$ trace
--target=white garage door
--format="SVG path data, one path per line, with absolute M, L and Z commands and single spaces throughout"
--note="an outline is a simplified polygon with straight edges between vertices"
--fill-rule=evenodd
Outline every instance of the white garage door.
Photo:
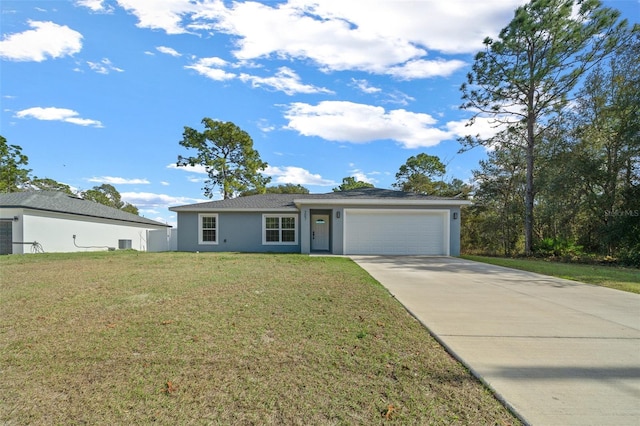
M 449 255 L 449 237 L 448 210 L 389 210 L 345 209 L 344 248 L 346 254 L 414 255 Z

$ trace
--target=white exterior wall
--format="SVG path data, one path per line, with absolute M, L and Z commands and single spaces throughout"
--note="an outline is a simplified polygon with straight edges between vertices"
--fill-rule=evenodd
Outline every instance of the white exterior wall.
M 44 212 L 24 209 L 22 213 L 18 215 L 19 219 L 14 225 L 13 241 L 21 241 L 28 242 L 37 241 L 45 252 L 105 251 L 110 247 L 117 249 L 119 240 L 131 240 L 131 248 L 140 251 L 146 251 L 147 247 L 146 236 L 147 230 L 160 229 L 167 229 L 164 227 L 140 224 L 51 212 Z M 13 245 L 13 253 L 31 253 L 31 245 Z M 11 209 L 3 209 L 3 214 L 8 214 L 4 211 Z M 76 235 L 75 246 L 73 236 Z

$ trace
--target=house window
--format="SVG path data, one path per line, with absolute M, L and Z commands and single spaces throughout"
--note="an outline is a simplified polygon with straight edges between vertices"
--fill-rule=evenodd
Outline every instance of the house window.
M 218 214 L 199 214 L 199 244 L 218 244 Z
M 297 244 L 297 215 L 263 215 L 263 244 L 288 244 L 290 245 Z

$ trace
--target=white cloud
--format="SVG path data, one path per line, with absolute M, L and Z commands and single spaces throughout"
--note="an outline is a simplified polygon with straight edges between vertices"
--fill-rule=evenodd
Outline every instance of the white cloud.
M 100 177 L 93 177 L 88 179 L 89 182 L 101 183 L 106 184 L 116 185 L 137 184 L 149 184 L 150 182 L 146 179 L 128 179 L 120 177 L 102 176 Z
M 110 5 L 106 5 L 104 0 L 76 0 L 76 5 L 88 8 L 94 12 L 105 13 L 109 13 L 113 11 L 113 9 Z
M 315 106 L 304 103 L 292 103 L 284 115 L 290 121 L 286 128 L 294 130 L 305 136 L 317 136 L 327 140 L 344 142 L 365 143 L 377 140 L 393 140 L 399 142 L 406 148 L 414 148 L 434 146 L 442 141 L 450 139 L 454 136 L 450 131 L 440 129 L 434 126 L 437 122 L 432 116 L 422 113 L 415 113 L 401 109 L 386 111 L 381 107 L 342 101 L 324 101 Z
M 405 148 L 410 149 L 434 146 L 443 141 L 456 139 L 469 135 L 487 139 L 506 129 L 508 120 L 514 123 L 513 117 L 503 116 L 501 120 L 483 115 L 476 117 L 472 125 L 468 125 L 469 119 L 454 120 L 439 124 L 435 118 L 428 114 L 411 112 L 403 109 L 387 110 L 381 107 L 342 101 L 324 101 L 314 106 L 304 103 L 291 103 L 284 116 L 289 122 L 286 128 L 297 131 L 304 136 L 315 136 L 331 141 L 357 143 L 367 143 L 378 140 L 393 140 L 400 143 Z M 371 181 L 364 179 L 366 175 L 361 174 L 358 180 Z M 354 169 L 352 173 L 360 173 L 359 169 Z
M 473 136 L 482 139 L 488 139 L 507 129 L 509 125 L 519 125 L 523 112 L 519 106 L 513 105 L 503 104 L 499 110 L 503 112 L 495 115 L 483 113 L 479 113 L 473 120 L 473 124 L 469 124 L 470 119 L 464 119 L 446 122 L 446 128 L 458 137 Z M 478 113 L 478 110 L 472 109 L 468 112 Z
M 303 84 L 299 76 L 291 69 L 287 67 L 280 67 L 275 76 L 269 77 L 261 77 L 249 75 L 244 73 L 239 76 L 240 80 L 244 82 L 250 82 L 253 87 L 257 87 L 266 86 L 271 87 L 276 90 L 281 91 L 288 95 L 293 95 L 299 93 L 311 94 L 312 93 L 323 93 L 332 94 L 332 91 L 325 88 L 321 88 L 311 85 Z
M 132 204 L 138 208 L 141 214 L 153 215 L 155 216 L 150 218 L 159 222 L 167 223 L 173 227 L 177 227 L 176 216 L 171 212 L 167 210 L 170 207 L 209 201 L 212 201 L 208 199 L 200 199 L 185 197 L 178 197 L 165 194 L 159 194 L 147 192 L 122 192 L 121 197 L 123 201 Z M 162 211 L 167 212 L 162 216 Z
M 164 186 L 170 186 L 170 183 L 166 181 L 161 181 L 160 184 Z
M 226 33 L 235 39 L 236 47 L 233 53 L 239 61 L 266 58 L 293 59 L 308 59 L 324 70 L 358 70 L 379 74 L 391 74 L 404 79 L 448 76 L 461 65 L 459 61 L 428 61 L 424 59 L 430 49 L 446 54 L 472 53 L 482 48 L 482 41 L 487 35 L 494 36 L 512 17 L 516 7 L 524 4 L 527 0 L 506 0 L 487 2 L 472 2 L 465 0 L 399 2 L 392 0 L 295 0 L 261 3 L 254 1 L 225 2 L 220 0 L 118 0 L 118 4 L 137 17 L 139 27 L 163 30 L 169 34 L 196 32 L 210 34 L 215 31 Z
M 154 218 L 149 218 L 153 220 L 154 220 L 158 222 L 163 222 L 173 227 L 173 228 L 177 228 L 177 223 L 175 215 L 167 215 L 169 216 L 165 217 L 158 216 Z
M 192 65 L 185 66 L 186 69 L 192 69 L 201 75 L 216 81 L 223 81 L 232 79 L 236 77 L 236 74 L 227 72 L 221 68 L 227 66 L 228 63 L 222 59 L 217 57 L 212 57 L 208 58 L 201 58 Z
M 275 127 L 272 123 L 271 125 L 268 120 L 264 119 L 260 119 L 256 124 L 257 126 L 262 132 L 267 133 L 276 130 L 276 125 Z
M 407 80 L 422 78 L 438 77 L 439 76 L 446 77 L 458 70 L 466 66 L 465 62 L 458 60 L 446 60 L 442 59 L 434 60 L 429 60 L 419 59 L 410 61 L 402 65 L 389 68 L 387 74 L 391 75 L 400 79 Z
M 193 166 L 177 166 L 175 162 L 171 164 L 167 165 L 166 168 L 180 170 L 192 173 L 203 174 L 208 174 L 204 165 L 197 164 Z
M 103 127 L 102 123 L 98 120 L 88 119 L 78 117 L 79 113 L 69 109 L 53 107 L 48 107 L 44 108 L 40 107 L 34 107 L 16 112 L 15 116 L 18 118 L 33 118 L 46 121 L 60 121 L 83 126 L 91 126 L 99 128 Z
M 468 126 L 469 120 L 460 120 L 447 122 L 447 127 L 451 132 L 460 137 L 468 136 L 478 136 L 483 139 L 489 138 L 500 132 L 493 122 L 485 117 L 477 117 L 473 124 Z
M 375 87 L 371 86 L 369 82 L 366 80 L 362 79 L 358 79 L 352 78 L 352 85 L 360 90 L 365 93 L 370 94 L 377 93 L 382 91 L 382 89 Z
M 379 174 L 379 172 L 373 172 L 368 174 L 359 169 L 356 168 L 349 171 L 350 175 L 350 176 L 354 177 L 357 181 L 366 182 L 372 184 L 376 184 L 378 181 L 374 178 L 370 176 L 368 176 L 372 174 L 375 175 Z
M 203 58 L 199 59 L 197 63 L 198 63 L 204 66 L 211 67 L 225 67 L 229 65 L 229 63 L 225 60 L 221 58 L 217 57 L 205 57 L 207 58 Z
M 404 93 L 396 90 L 394 92 L 386 94 L 388 99 L 381 101 L 384 103 L 401 105 L 406 106 L 411 102 L 415 101 L 415 98 Z
M 122 192 L 121 195 L 123 201 L 130 203 L 141 209 L 148 209 L 167 208 L 170 206 L 181 205 L 199 202 L 208 201 L 208 200 L 197 199 L 185 197 L 177 197 L 169 195 L 144 192 Z
M 325 19 L 342 19 L 351 23 L 355 31 L 374 33 L 384 38 L 400 39 L 428 49 L 448 53 L 473 53 L 482 48 L 482 42 L 486 36 L 496 35 L 513 16 L 513 12 L 519 6 L 528 2 L 525 0 L 504 0 L 487 2 L 463 0 L 431 1 L 414 1 L 400 4 L 392 0 L 348 0 L 289 0 Z
M 291 166 L 279 167 L 267 166 L 264 172 L 265 175 L 273 177 L 273 182 L 277 184 L 296 184 L 305 185 L 330 186 L 337 184 L 334 181 L 322 178 L 320 174 L 311 174 L 308 170 L 298 167 Z
M 31 61 L 40 62 L 46 60 L 48 56 L 54 59 L 66 56 L 71 56 L 82 49 L 82 40 L 83 36 L 78 32 L 66 26 L 59 25 L 52 22 L 34 21 L 28 21 L 29 26 L 33 29 L 18 33 L 11 34 L 0 41 L 0 56 L 6 60 L 19 61 Z
M 95 62 L 87 61 L 87 65 L 88 65 L 90 69 L 100 74 L 104 74 L 104 75 L 108 74 L 112 71 L 120 72 L 124 72 L 124 70 L 113 65 L 108 58 L 104 58 L 99 62 Z
M 159 29 L 164 31 L 168 34 L 181 34 L 187 32 L 182 23 L 183 16 L 187 16 L 201 9 L 206 9 L 209 1 L 203 2 L 193 2 L 189 0 L 157 0 L 153 1 L 143 0 L 117 0 L 118 4 L 123 8 L 137 17 L 139 21 L 137 26 L 141 28 Z
M 178 57 L 182 56 L 181 54 L 174 49 L 170 47 L 163 46 L 160 46 L 156 47 L 156 50 L 164 54 L 166 54 L 174 57 Z
M 201 14 L 215 21 L 215 29 L 238 37 L 237 47 L 233 54 L 240 59 L 266 58 L 272 56 L 303 59 L 310 59 L 326 70 L 345 70 L 356 69 L 379 73 L 383 73 L 386 67 L 419 57 L 426 53 L 423 49 L 407 41 L 397 37 L 384 37 L 374 31 L 363 30 L 354 27 L 353 22 L 341 17 L 320 16 L 314 17 L 308 12 L 312 5 L 294 1 L 272 7 L 267 5 L 255 2 L 235 3 L 223 13 L 216 11 L 212 14 Z
M 224 67 L 234 67 L 230 63 L 218 57 L 199 58 L 193 65 L 184 66 L 187 69 L 191 69 L 208 78 L 217 81 L 224 81 L 233 79 L 237 77 L 242 81 L 246 83 L 250 83 L 254 88 L 266 86 L 290 95 L 301 93 L 311 94 L 312 93 L 325 93 L 330 94 L 335 93 L 328 89 L 302 83 L 300 78 L 295 71 L 287 67 L 281 67 L 275 75 L 270 77 L 263 77 L 242 73 L 239 75 L 225 71 Z

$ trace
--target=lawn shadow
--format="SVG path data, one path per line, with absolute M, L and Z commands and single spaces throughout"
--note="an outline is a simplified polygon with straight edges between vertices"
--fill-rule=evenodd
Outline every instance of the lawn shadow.
M 640 378 L 640 367 L 588 367 L 566 366 L 519 366 L 517 367 L 502 367 L 493 372 L 492 376 L 510 380 L 532 383 L 536 381 L 558 380 L 567 381 L 575 381 L 583 384 L 590 381 L 602 383 L 606 382 L 635 398 L 640 398 L 640 389 L 637 382 Z

